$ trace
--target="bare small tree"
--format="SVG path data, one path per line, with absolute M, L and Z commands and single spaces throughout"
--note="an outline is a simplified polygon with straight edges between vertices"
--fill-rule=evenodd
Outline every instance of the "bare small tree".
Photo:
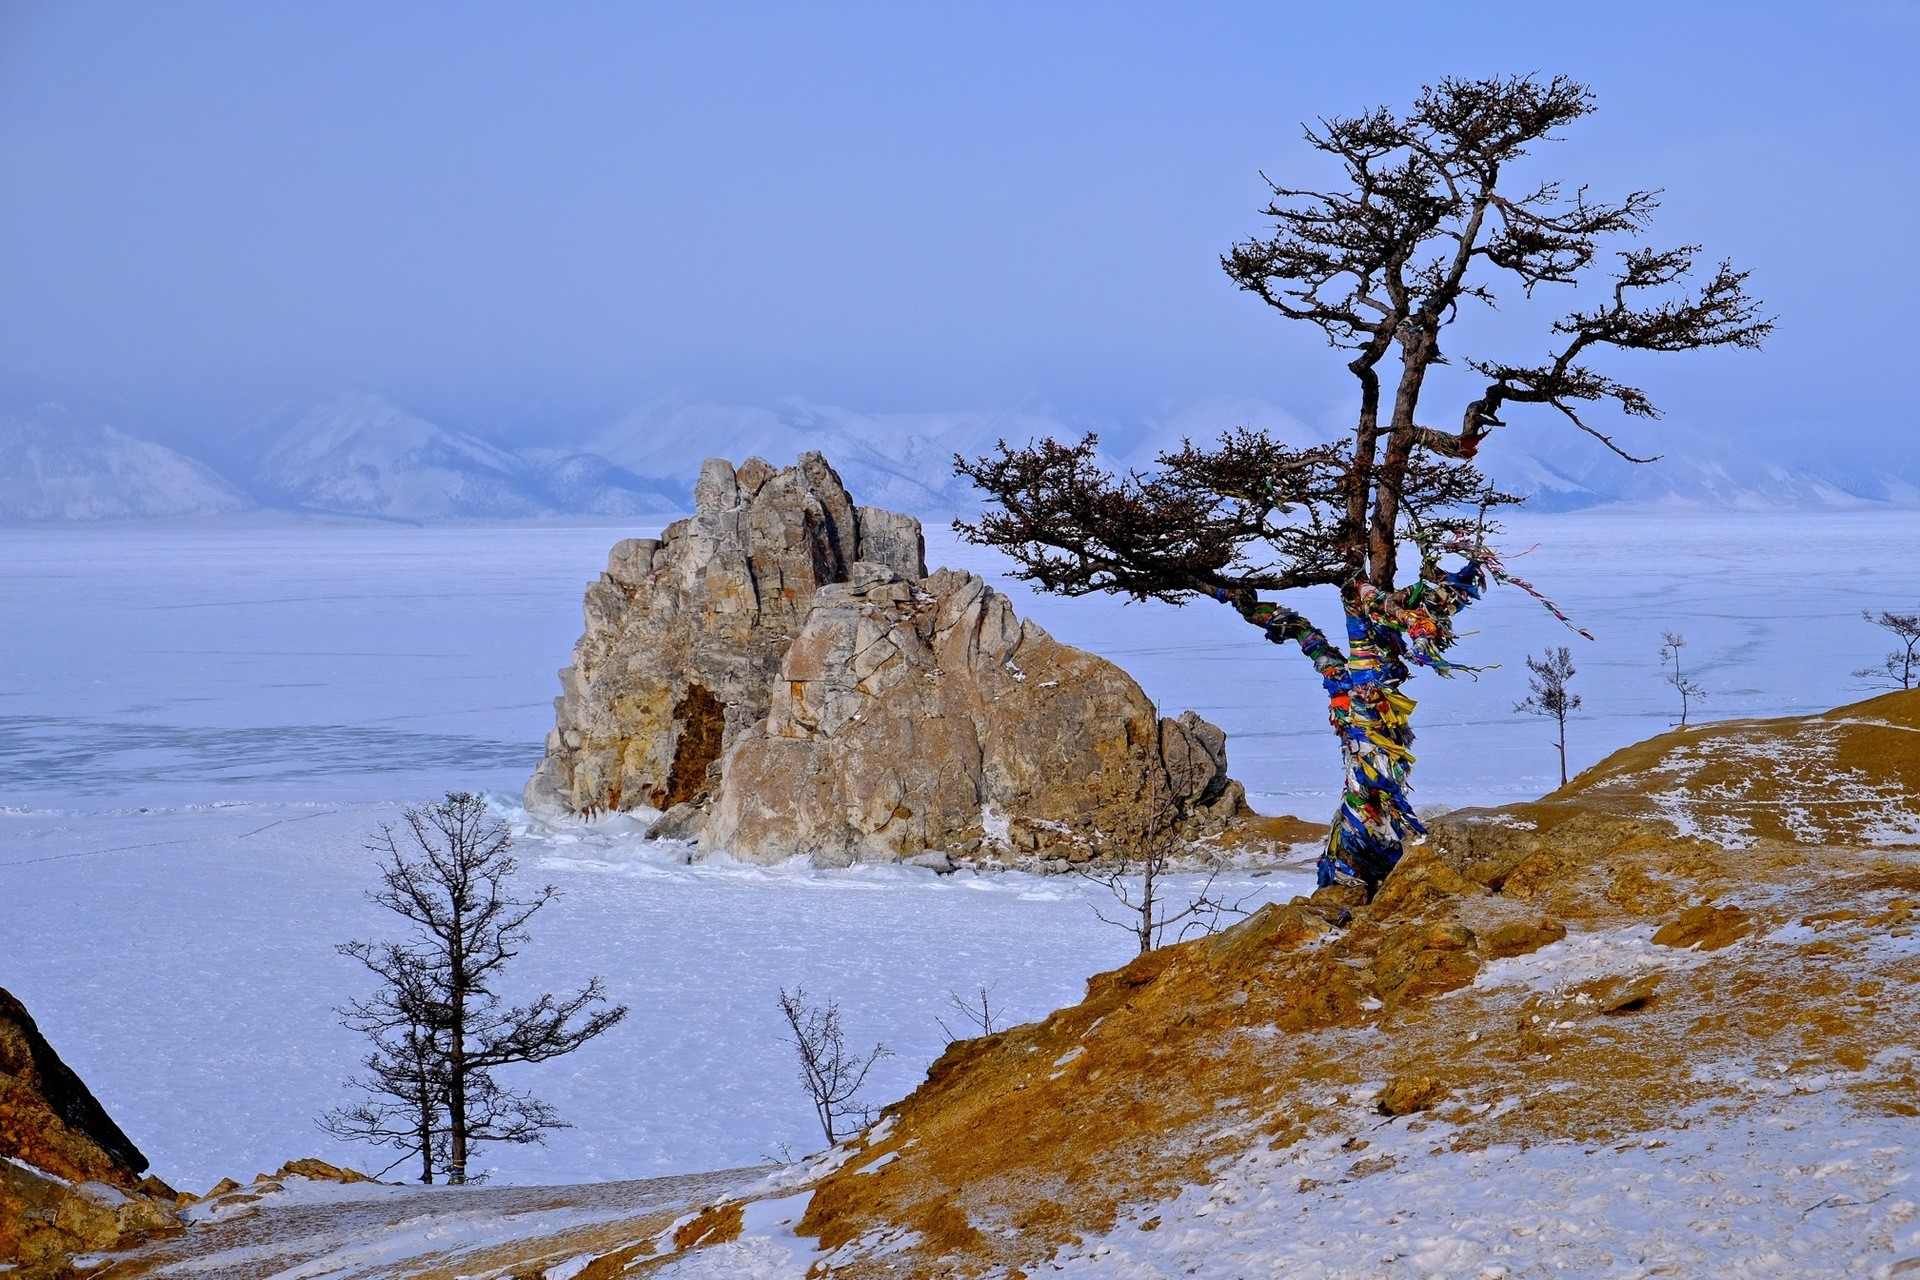
M 1137 940 L 1139 953 L 1144 955 L 1171 940 L 1178 941 L 1190 935 L 1217 932 L 1225 920 L 1247 915 L 1238 903 L 1228 904 L 1213 891 L 1220 869 L 1217 861 L 1210 861 L 1201 887 L 1180 906 L 1167 899 L 1165 880 L 1173 871 L 1178 845 L 1175 807 L 1167 780 L 1160 776 L 1141 799 L 1136 826 L 1112 839 L 1102 857 L 1073 866 L 1074 875 L 1103 887 L 1117 904 L 1112 915 L 1096 904 L 1092 909 L 1101 922 L 1129 931 Z
M 1663 629 L 1663 642 L 1659 653 L 1663 664 L 1670 661 L 1674 668 L 1663 677 L 1678 692 L 1681 702 L 1680 728 L 1687 725 L 1691 700 L 1704 699 L 1706 693 L 1703 687 L 1690 677 L 1685 675 L 1682 668 L 1682 651 L 1688 643 L 1682 634 Z
M 373 997 L 352 1001 L 338 1010 L 348 1028 L 369 1036 L 374 1048 L 362 1061 L 365 1074 L 347 1082 L 366 1096 L 355 1104 L 324 1113 L 318 1127 L 336 1138 L 395 1148 L 403 1153 L 388 1170 L 415 1154 L 421 1160 L 420 1182 L 431 1185 L 437 1172 L 445 1167 L 447 1140 L 445 1118 L 446 1084 L 433 988 L 425 970 L 404 948 L 387 943 L 361 957 L 384 978 Z
M 1890 632 L 1899 643 L 1899 647 L 1889 652 L 1880 666 L 1857 669 L 1851 673 L 1856 678 L 1867 680 L 1874 685 L 1904 690 L 1920 687 L 1920 614 L 1903 615 L 1883 610 L 1877 617 L 1870 611 L 1863 611 L 1862 615 L 1865 620 Z
M 1549 717 L 1556 722 L 1561 786 L 1566 786 L 1568 779 L 1566 752 L 1566 725 L 1569 714 L 1581 705 L 1581 696 L 1568 692 L 1567 683 L 1576 673 L 1569 647 L 1550 648 L 1539 660 L 1529 656 L 1525 661 L 1530 671 L 1529 686 L 1532 692 L 1515 706 L 1516 712 Z
M 999 1029 L 998 1024 L 1004 1015 L 1004 1009 L 993 1006 L 990 999 L 992 989 L 991 985 L 981 985 L 975 997 L 964 997 L 953 991 L 948 992 L 948 1002 L 964 1021 L 959 1025 L 963 1027 L 972 1026 L 973 1034 L 961 1035 L 942 1018 L 936 1016 L 936 1020 L 951 1042 L 978 1036 L 992 1036 Z
M 528 897 L 515 896 L 508 883 L 518 869 L 505 823 L 489 816 L 482 797 L 450 792 L 441 803 L 404 810 L 400 829 L 386 823 L 366 847 L 380 858 L 380 885 L 368 898 L 410 922 L 412 933 L 402 942 L 348 942 L 338 950 L 364 964 L 381 982 L 374 995 L 340 1008 L 345 1024 L 370 1036 L 375 1048 L 363 1062 L 367 1074 L 350 1082 L 368 1095 L 364 1102 L 323 1116 L 321 1126 L 337 1136 L 390 1145 L 421 1157 L 423 1182 L 442 1164 L 451 1183 L 467 1182 L 470 1152 L 481 1142 L 542 1142 L 545 1131 L 565 1126 L 550 1105 L 499 1084 L 493 1073 L 502 1066 L 543 1062 L 572 1052 L 623 1020 L 626 1006 L 607 1007 L 598 977 L 566 999 L 546 993 L 523 1005 L 508 1005 L 494 987 L 528 939 L 527 921 L 558 894 L 551 884 Z
M 848 1049 L 837 1000 L 829 997 L 823 1005 L 809 1004 L 805 988 L 797 986 L 791 991 L 780 989 L 779 1006 L 790 1032 L 784 1041 L 792 1046 L 798 1058 L 800 1082 L 811 1100 L 828 1146 L 835 1144 L 849 1130 L 842 1122 L 852 1117 L 855 1130 L 871 1122 L 875 1109 L 857 1097 L 873 1065 L 892 1054 L 882 1043 L 863 1054 Z

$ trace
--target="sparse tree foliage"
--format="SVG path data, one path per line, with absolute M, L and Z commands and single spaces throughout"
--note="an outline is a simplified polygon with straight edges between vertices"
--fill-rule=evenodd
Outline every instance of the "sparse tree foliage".
M 803 986 L 791 990 L 780 989 L 779 1007 L 789 1030 L 785 1041 L 796 1051 L 800 1081 L 812 1102 L 826 1141 L 830 1147 L 845 1135 L 870 1123 L 875 1110 L 857 1097 L 874 1064 L 892 1054 L 882 1043 L 863 1054 L 848 1048 L 838 1002 L 831 997 L 822 1005 L 810 1004 Z
M 1920 687 L 1920 614 L 1898 614 L 1884 610 L 1877 616 L 1870 611 L 1863 611 L 1862 618 L 1894 635 L 1899 646 L 1888 653 L 1880 666 L 1857 669 L 1851 675 L 1879 686 L 1906 690 Z
M 430 981 L 422 968 L 404 948 L 387 944 L 352 953 L 382 976 L 382 984 L 373 996 L 338 1009 L 346 1026 L 368 1036 L 374 1047 L 362 1061 L 365 1074 L 347 1082 L 366 1096 L 357 1103 L 325 1113 L 318 1122 L 324 1131 L 343 1140 L 364 1141 L 401 1150 L 400 1164 L 411 1154 L 420 1157 L 420 1182 L 430 1184 L 446 1164 L 445 1078 L 443 1057 L 437 1040 L 436 1005 Z
M 466 1182 L 470 1155 L 481 1142 L 540 1142 L 545 1131 L 566 1125 L 546 1102 L 499 1084 L 494 1072 L 509 1065 L 543 1062 L 572 1052 L 622 1021 L 628 1009 L 607 1004 L 599 978 L 566 999 L 545 993 L 525 1004 L 508 1004 L 496 988 L 528 937 L 527 923 L 558 892 L 550 885 L 526 897 L 516 896 L 509 883 L 517 869 L 506 824 L 490 817 L 480 796 L 450 792 L 441 803 L 405 810 L 400 828 L 384 824 L 367 847 L 380 858 L 380 887 L 367 896 L 413 926 L 401 942 L 349 942 L 338 949 L 364 964 L 380 981 L 374 994 L 339 1010 L 346 1025 L 369 1036 L 373 1047 L 353 1084 L 367 1095 L 362 1102 L 324 1115 L 320 1125 L 335 1136 L 384 1144 L 420 1158 L 424 1183 L 443 1167 L 450 1183 Z
M 1663 678 L 1674 688 L 1680 699 L 1681 712 L 1678 727 L 1687 726 L 1691 701 L 1704 699 L 1706 695 L 1704 687 L 1683 672 L 1682 652 L 1688 643 L 1683 635 L 1669 630 L 1662 630 L 1663 641 L 1660 652 L 1662 663 L 1672 662 L 1672 670 L 1665 673 Z
M 1568 780 L 1566 757 L 1566 724 L 1569 714 L 1581 705 L 1581 695 L 1571 693 L 1566 686 L 1576 672 L 1569 647 L 1550 648 L 1539 660 L 1529 656 L 1525 663 L 1531 673 L 1529 680 L 1530 694 L 1514 706 L 1517 712 L 1552 718 L 1556 722 L 1561 786 L 1565 786 Z
M 1271 233 L 1234 246 L 1221 262 L 1232 280 L 1286 318 L 1316 327 L 1357 381 L 1352 425 L 1339 442 L 1302 449 L 1249 429 L 1161 454 L 1156 469 L 1116 474 L 1100 466 L 1093 436 L 1072 444 L 1046 440 L 955 463 L 989 498 L 982 516 L 956 526 L 968 540 L 1007 552 L 1023 577 L 1063 595 L 1120 592 L 1138 599 L 1224 601 L 1275 643 L 1297 643 L 1323 679 L 1347 769 L 1343 800 L 1321 862 L 1321 881 L 1377 886 L 1419 824 L 1407 795 L 1413 702 L 1400 691 L 1416 664 L 1448 673 L 1455 615 L 1479 596 L 1489 577 L 1511 582 L 1490 545 L 1489 510 L 1515 500 L 1492 489 L 1471 461 L 1510 406 L 1539 406 L 1632 459 L 1590 416 L 1607 406 L 1628 420 L 1658 417 L 1650 396 L 1602 368 L 1613 353 L 1757 347 L 1772 327 L 1745 289 L 1746 274 L 1723 262 L 1696 277 L 1699 249 L 1639 245 L 1658 200 L 1651 191 L 1605 201 L 1581 186 L 1515 180 L 1520 161 L 1594 108 L 1588 89 L 1566 78 L 1448 79 L 1424 89 L 1407 113 L 1381 108 L 1308 126 L 1305 139 L 1339 174 L 1327 189 L 1271 183 Z M 1502 286 L 1530 299 L 1576 283 L 1587 300 L 1547 326 L 1545 350 L 1530 358 L 1443 352 L 1442 337 L 1471 305 L 1493 305 Z M 1292 608 L 1261 598 L 1314 586 L 1338 590 L 1345 622 L 1344 649 Z M 1422 404 L 1430 373 L 1447 366 L 1475 374 L 1475 387 L 1456 406 L 1458 429 L 1435 427 Z M 1418 552 L 1411 580 L 1401 580 L 1401 547 Z

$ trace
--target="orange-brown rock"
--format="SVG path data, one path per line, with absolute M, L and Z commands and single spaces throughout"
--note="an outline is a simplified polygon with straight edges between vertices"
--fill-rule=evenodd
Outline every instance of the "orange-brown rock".
M 1436 902 L 1463 895 L 1479 895 L 1488 892 L 1484 887 L 1467 878 L 1445 861 L 1436 850 L 1424 843 L 1409 848 L 1374 897 L 1369 913 L 1375 918 L 1416 916 Z
M 1444 1082 L 1432 1076 L 1418 1073 L 1404 1073 L 1394 1077 L 1382 1091 L 1375 1105 L 1382 1115 L 1402 1116 L 1430 1109 L 1447 1098 L 1450 1091 Z
M 1471 982 L 1481 966 L 1474 933 L 1452 920 L 1419 925 L 1390 927 L 1381 940 L 1370 967 L 1372 980 L 1389 1009 L 1404 1001 L 1456 989 Z
M 1567 932 L 1565 926 L 1549 918 L 1542 918 L 1536 922 L 1512 921 L 1497 926 L 1483 935 L 1480 940 L 1482 953 L 1489 959 L 1505 958 L 1529 954 L 1564 938 Z
M 1703 951 L 1712 951 L 1731 944 L 1752 931 L 1755 926 L 1752 917 L 1736 905 L 1729 904 L 1724 906 L 1701 905 L 1689 908 L 1654 933 L 1651 939 L 1655 944 L 1674 947 L 1691 947 Z
M 744 1215 L 742 1203 L 735 1201 L 705 1208 L 676 1230 L 673 1235 L 673 1242 L 676 1248 L 684 1249 L 724 1242 L 738 1238 L 742 1230 Z

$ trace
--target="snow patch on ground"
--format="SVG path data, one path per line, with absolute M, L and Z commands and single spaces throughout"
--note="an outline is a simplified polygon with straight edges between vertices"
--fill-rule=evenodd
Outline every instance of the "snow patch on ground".
M 1492 960 L 1482 966 L 1472 984 L 1475 989 L 1517 988 L 1554 993 L 1603 978 L 1691 968 L 1704 958 L 1692 950 L 1656 945 L 1650 941 L 1656 926 L 1645 925 L 1619 929 L 1568 934 L 1564 939 L 1528 954 Z
M 1258 1149 L 1225 1163 L 1209 1186 L 1190 1188 L 1171 1202 L 1137 1207 L 1111 1232 L 1059 1256 L 1049 1274 L 1130 1280 L 1176 1276 L 1231 1280 L 1258 1274 L 1311 1280 L 1570 1275 L 1764 1277 L 1883 1275 L 1896 1259 L 1920 1253 L 1920 1142 L 1910 1121 L 1859 1116 L 1831 1090 L 1798 1093 L 1734 1118 L 1697 1109 L 1660 1134 L 1609 1145 L 1552 1144 L 1449 1151 L 1447 1126 L 1354 1116 L 1369 1143 L 1357 1157 L 1338 1134 L 1276 1151 Z

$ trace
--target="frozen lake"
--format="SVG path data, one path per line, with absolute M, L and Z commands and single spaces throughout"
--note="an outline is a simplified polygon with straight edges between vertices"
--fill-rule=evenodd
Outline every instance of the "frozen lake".
M 383 928 L 361 897 L 371 866 L 360 842 L 400 805 L 458 787 L 516 797 L 552 718 L 549 702 L 579 626 L 580 591 L 626 526 L 434 528 L 256 525 L 0 530 L 0 975 L 168 1178 L 196 1189 L 310 1153 L 377 1169 L 387 1159 L 323 1140 L 311 1118 L 338 1102 L 358 1049 L 329 1012 L 360 980 L 333 944 Z M 796 981 L 843 999 L 854 1034 L 898 1050 L 875 1078 L 878 1098 L 905 1091 L 941 1046 L 945 992 L 988 984 L 1018 1019 L 1076 1000 L 1086 975 L 1124 960 L 1129 941 L 1091 918 L 1086 885 L 1021 876 L 948 877 L 884 868 L 841 873 L 680 865 L 617 822 L 597 829 L 526 829 L 524 862 L 567 895 L 539 919 L 522 977 L 555 987 L 599 972 L 634 1015 L 608 1039 L 526 1080 L 578 1125 L 539 1150 L 494 1149 L 485 1161 L 511 1180 L 627 1177 L 751 1162 L 787 1143 L 807 1147 L 809 1118 L 775 1034 L 774 992 Z M 1598 637 L 1574 637 L 1522 592 L 1498 589 L 1466 618 L 1462 660 L 1493 667 L 1476 680 L 1418 677 L 1418 803 L 1455 805 L 1534 797 L 1556 781 L 1547 725 L 1511 712 L 1525 690 L 1524 654 L 1569 644 L 1585 701 L 1570 730 L 1575 767 L 1668 726 L 1675 710 L 1656 661 L 1662 628 L 1684 631 L 1706 718 L 1795 713 L 1865 696 L 1849 673 L 1885 650 L 1859 610 L 1920 605 L 1920 513 L 1647 515 L 1618 512 L 1519 520 L 1508 545 L 1540 549 L 1511 563 Z M 1233 767 L 1263 810 L 1330 812 L 1337 773 L 1317 681 L 1297 652 L 1274 650 L 1220 606 L 1165 607 L 1039 598 L 1009 585 L 1023 614 L 1129 668 L 1170 714 L 1189 706 L 1228 729 Z M 935 529 L 929 560 L 993 571 L 994 562 Z M 1303 878 L 1287 872 L 1238 885 L 1259 896 L 1288 896 Z
M 605 527 L 337 527 L 0 529 L 0 800 L 11 805 L 82 807 L 203 803 L 218 799 L 387 799 L 435 794 L 454 784 L 515 793 L 539 756 L 562 666 L 580 629 L 580 594 L 618 537 L 651 530 Z M 1663 627 L 1685 633 L 1690 670 L 1708 690 L 1705 718 L 1795 713 L 1865 696 L 1849 674 L 1885 650 L 1859 611 L 1920 606 L 1920 511 L 1826 514 L 1585 514 L 1515 520 L 1508 546 L 1539 548 L 1511 564 L 1597 637 L 1592 644 L 1570 633 L 1518 589 L 1496 589 L 1462 619 L 1476 634 L 1454 651 L 1463 662 L 1492 667 L 1477 679 L 1416 678 L 1419 802 L 1452 805 L 1533 797 L 1552 783 L 1547 726 L 1511 712 L 1526 690 L 1525 654 L 1562 643 L 1573 648 L 1584 703 L 1569 733 L 1575 768 L 1668 726 L 1677 712 L 1656 660 Z M 1000 578 L 1020 609 L 1065 640 L 1114 658 L 1172 713 L 1189 706 L 1227 729 L 1234 770 L 1262 805 L 1316 816 L 1330 809 L 1338 774 L 1317 680 L 1295 650 L 1276 651 L 1219 605 L 1175 607 L 1039 597 Z M 933 528 L 928 560 L 995 573 L 997 560 Z

